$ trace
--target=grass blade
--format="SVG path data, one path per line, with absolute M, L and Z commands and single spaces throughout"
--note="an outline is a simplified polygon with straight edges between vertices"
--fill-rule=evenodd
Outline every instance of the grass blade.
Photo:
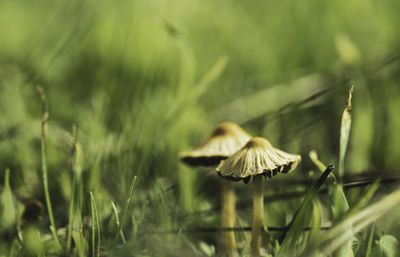
M 339 167 L 338 172 L 340 178 L 342 178 L 344 173 L 344 160 L 345 156 L 350 135 L 351 124 L 352 118 L 352 107 L 351 102 L 354 86 L 352 86 L 349 91 L 349 95 L 347 100 L 345 109 L 343 113 L 341 122 L 340 139 Z M 349 206 L 346 198 L 344 194 L 342 184 L 337 184 L 339 185 L 333 186 L 334 196 L 334 205 L 332 206 L 334 218 L 337 219 L 343 216 L 349 210 Z M 333 255 L 335 257 L 347 257 L 352 255 L 352 243 L 351 236 L 347 243 L 338 249 Z M 350 230 L 348 232 L 352 233 Z M 348 224 L 350 226 L 352 225 Z
M 308 242 L 311 242 L 309 243 L 314 244 L 314 242 L 318 242 L 321 234 L 322 220 L 322 214 L 323 212 L 320 205 L 319 201 L 316 199 L 313 200 L 312 211 L 312 221 L 308 238 Z
M 372 226 L 370 230 L 368 241 L 367 249 L 366 252 L 365 257 L 370 257 L 371 255 L 372 250 L 373 238 L 375 230 L 375 225 L 372 225 Z
M 343 219 L 358 211 L 368 204 L 370 200 L 373 196 L 379 187 L 380 183 L 380 181 L 378 178 L 372 185 L 365 189 L 363 193 L 362 192 L 363 197 L 360 199 L 359 200 L 354 207 L 353 207 L 344 215 Z
M 76 126 L 73 126 L 73 131 L 72 136 L 68 134 L 66 135 L 72 144 L 72 157 L 73 155 L 72 175 L 71 194 L 70 201 L 69 218 L 67 236 L 67 243 L 66 248 L 67 254 L 71 250 L 72 237 L 72 233 L 73 227 L 77 225 L 80 226 L 81 220 L 80 214 L 81 202 L 81 179 L 82 167 L 83 159 L 82 148 L 80 144 L 76 138 Z M 78 224 L 74 224 L 78 221 Z M 80 216 L 77 218 L 75 217 Z
M 5 174 L 3 191 L 0 196 L 0 222 L 1 228 L 7 230 L 12 229 L 16 221 L 17 213 L 17 211 L 15 207 L 13 198 L 10 186 L 10 170 L 6 168 Z
M 37 89 L 40 95 L 42 104 L 42 109 L 43 115 L 42 113 L 41 132 L 41 145 L 42 167 L 42 172 L 43 184 L 46 202 L 50 223 L 50 229 L 52 233 L 55 245 L 57 250 L 60 251 L 62 249 L 57 236 L 53 213 L 52 208 L 48 186 L 47 169 L 47 144 L 46 140 L 47 136 L 47 128 L 49 116 L 49 110 L 48 105 L 47 98 L 42 88 L 38 86 Z
M 326 182 L 329 194 L 331 205 L 331 211 L 333 215 L 334 218 L 336 219 L 346 212 L 349 208 L 349 206 L 347 200 L 343 191 L 343 189 L 342 185 L 339 185 L 337 180 L 334 174 L 330 173 Z M 326 167 L 318 158 L 316 151 L 312 150 L 314 151 L 310 151 L 309 156 L 310 158 L 318 168 L 319 168 L 322 172 L 324 167 Z
M 155 183 L 154 192 L 158 202 L 159 202 L 159 208 L 160 212 L 159 217 L 163 226 L 163 228 L 168 229 L 168 230 L 172 228 L 172 219 L 170 210 L 166 199 L 165 190 L 163 185 L 161 181 L 161 179 L 157 179 Z
M 119 235 L 124 231 L 122 231 L 126 220 L 132 197 L 133 193 L 137 178 L 137 176 L 134 176 L 131 183 L 127 200 L 126 201 L 124 208 L 120 225 L 118 229 L 117 235 L 115 237 L 115 241 L 117 241 L 119 237 Z
M 301 256 L 325 256 L 331 254 L 353 237 L 353 233 L 357 233 L 358 232 L 376 220 L 380 218 L 389 211 L 397 206 L 400 202 L 400 188 L 390 194 L 379 201 L 365 208 L 359 212 L 355 214 L 344 220 L 332 228 L 326 233 L 324 238 L 319 246 L 302 254 Z M 353 225 L 352 226 L 352 233 L 349 233 L 349 224 Z
M 73 176 L 72 180 L 71 189 L 70 203 L 69 214 L 69 218 L 67 230 L 67 237 L 66 252 L 70 252 L 72 240 L 72 231 L 73 219 L 74 211 L 75 193 L 75 180 Z
M 120 224 L 117 208 L 114 202 L 112 200 L 111 202 L 112 206 L 116 219 L 116 224 L 118 229 L 120 233 L 119 232 L 122 241 L 124 245 L 125 243 L 126 245 L 126 240 L 124 234 L 122 230 L 120 230 Z
M 343 177 L 344 171 L 344 160 L 350 135 L 351 124 L 352 118 L 352 107 L 351 103 L 354 86 L 352 86 L 349 91 L 349 94 L 344 112 L 343 113 L 341 122 L 340 139 L 340 145 L 339 164 L 338 171 L 339 177 Z
M 371 257 L 371 255 L 373 240 L 375 229 L 375 224 L 372 224 L 367 232 L 366 230 L 363 236 L 361 240 L 360 238 L 360 243 L 357 248 L 357 250 L 354 255 L 356 257 Z
M 100 247 L 101 241 L 100 234 L 101 234 L 100 230 L 100 226 L 97 208 L 95 200 L 92 191 L 90 191 L 91 208 L 92 228 L 92 257 L 99 257 L 100 255 Z
M 302 227 L 303 229 L 305 219 L 308 215 L 309 209 L 315 196 L 317 192 L 328 176 L 332 171 L 335 167 L 333 165 L 329 165 L 322 175 L 320 177 L 318 181 L 308 190 L 304 199 L 300 207 L 294 216 L 288 227 L 287 231 L 283 234 L 283 241 L 279 250 L 277 256 L 292 256 L 295 251 L 295 244 L 299 237 L 302 232 Z
M 228 62 L 228 58 L 225 56 L 221 56 L 215 63 L 206 74 L 204 74 L 200 81 L 194 85 L 193 89 L 185 95 L 180 98 L 178 104 L 174 105 L 167 115 L 166 122 L 169 124 L 171 124 L 182 116 L 186 110 L 188 110 L 190 106 L 194 105 L 209 88 L 220 76 L 224 70 Z
M 45 254 L 44 246 L 42 242 L 41 236 L 39 231 L 36 231 L 37 233 L 38 242 L 40 243 L 38 255 L 38 257 L 43 257 L 47 256 Z
M 326 168 L 326 165 L 323 163 L 318 159 L 318 155 L 316 151 L 314 150 L 313 150 L 309 152 L 309 157 L 312 161 L 317 167 L 322 173 Z M 330 175 L 332 176 L 333 174 L 331 173 Z

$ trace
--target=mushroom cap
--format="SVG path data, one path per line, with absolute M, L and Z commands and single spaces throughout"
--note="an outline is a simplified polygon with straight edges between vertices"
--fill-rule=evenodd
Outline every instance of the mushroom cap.
M 246 144 L 247 141 L 251 138 L 241 127 L 236 124 L 232 122 L 223 122 L 216 127 L 210 136 L 205 139 L 201 144 L 190 151 L 184 152 L 180 155 L 180 159 L 184 162 L 190 165 L 195 166 L 199 165 L 204 166 L 213 166 L 218 165 L 220 161 L 226 159 Z
M 250 179 L 253 176 L 261 174 L 270 178 L 279 172 L 284 173 L 288 173 L 295 169 L 301 160 L 301 155 L 290 154 L 275 148 L 271 145 L 269 141 L 264 138 L 258 137 L 254 137 L 246 143 L 243 147 L 230 157 L 220 163 L 216 170 L 220 176 L 230 179 L 234 181 L 243 180 L 247 183 Z

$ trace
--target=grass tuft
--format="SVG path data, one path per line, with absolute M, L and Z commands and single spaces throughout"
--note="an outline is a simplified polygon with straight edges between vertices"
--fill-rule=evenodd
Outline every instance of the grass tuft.
M 118 231 L 115 237 L 115 241 L 117 241 L 120 235 L 123 235 L 123 228 L 125 224 L 126 220 L 132 199 L 133 194 L 137 178 L 137 176 L 134 176 L 131 182 L 129 190 L 128 197 L 126 200 L 123 211 L 122 216 L 121 222 L 118 228 Z M 125 239 L 121 239 L 124 241 L 125 241 Z M 115 214 L 117 215 L 117 211 Z M 118 218 L 119 217 L 115 218 L 118 219 Z
M 307 222 L 307 218 L 309 217 L 309 211 L 313 201 L 319 189 L 332 171 L 333 171 L 334 167 L 333 165 L 329 165 L 320 177 L 318 181 L 314 183 L 314 185 L 309 188 L 299 208 L 296 212 L 291 221 L 286 231 L 283 236 L 283 240 L 278 253 L 277 252 L 277 256 L 292 256 L 296 253 L 298 241 L 301 235 L 303 227 Z

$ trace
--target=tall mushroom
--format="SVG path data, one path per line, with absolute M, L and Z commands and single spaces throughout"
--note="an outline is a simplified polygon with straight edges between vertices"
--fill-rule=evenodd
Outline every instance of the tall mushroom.
M 275 148 L 271 145 L 269 141 L 264 138 L 258 137 L 254 137 L 246 143 L 247 144 L 230 157 L 220 163 L 217 169 L 218 174 L 223 177 L 234 181 L 243 180 L 247 183 L 252 176 L 254 181 L 253 204 L 253 218 L 251 244 L 250 243 L 252 257 L 259 257 L 260 255 L 261 229 L 263 221 L 263 197 L 262 182 L 261 180 L 263 175 L 270 178 L 279 172 L 284 173 L 288 173 L 296 168 L 301 159 L 301 155 L 290 154 Z
M 190 151 L 182 153 L 180 157 L 183 162 L 192 166 L 217 166 L 220 162 L 222 160 L 226 159 L 246 144 L 251 137 L 241 128 L 237 124 L 230 122 L 224 122 L 217 126 L 210 136 L 204 140 L 201 144 Z M 235 195 L 230 181 L 222 180 L 222 213 L 221 217 L 222 221 L 222 226 L 231 228 L 235 226 Z M 235 235 L 233 230 L 224 233 L 224 242 L 228 257 L 235 256 L 237 251 Z

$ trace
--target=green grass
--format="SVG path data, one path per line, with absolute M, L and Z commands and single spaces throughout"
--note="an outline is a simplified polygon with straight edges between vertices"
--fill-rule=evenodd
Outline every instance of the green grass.
M 50 223 L 50 229 L 52 233 L 54 241 L 55 246 L 57 251 L 61 251 L 61 246 L 57 234 L 57 229 L 55 225 L 53 212 L 51 203 L 48 183 L 47 160 L 47 131 L 49 115 L 47 98 L 41 87 L 36 87 L 40 95 L 42 103 L 42 108 L 43 112 L 41 126 L 41 146 L 42 168 L 42 174 L 43 184 L 48 215 Z
M 399 1 L 341 0 L 330 2 L 311 0 L 305 2 L 281 1 L 176 1 L 165 3 L 161 1 L 22 1 L 0 1 L 0 256 L 225 256 L 220 225 L 220 179 L 212 169 L 194 169 L 179 163 L 178 153 L 197 144 L 220 122 L 229 120 L 238 123 L 252 135 L 265 137 L 275 146 L 288 152 L 302 154 L 302 163 L 292 174 L 276 176 L 264 186 L 264 226 L 285 228 L 292 223 L 288 231 L 263 231 L 261 246 L 265 256 L 349 256 L 398 256 L 400 232 L 397 179 L 390 183 L 385 179 L 398 177 L 400 162 L 400 119 L 397 114 L 400 107 L 400 60 Z M 252 214 L 251 201 L 252 188 L 242 183 L 233 183 L 237 197 L 237 227 L 250 227 Z M 241 256 L 249 256 L 250 232 L 239 228 L 235 233 Z M 328 163 L 337 167 L 317 190 L 315 186 Z M 348 111 L 343 115 L 350 86 L 354 85 L 350 128 Z M 342 182 L 370 180 L 371 185 L 363 187 L 343 187 Z M 47 96 L 48 108 L 42 109 L 43 97 Z

